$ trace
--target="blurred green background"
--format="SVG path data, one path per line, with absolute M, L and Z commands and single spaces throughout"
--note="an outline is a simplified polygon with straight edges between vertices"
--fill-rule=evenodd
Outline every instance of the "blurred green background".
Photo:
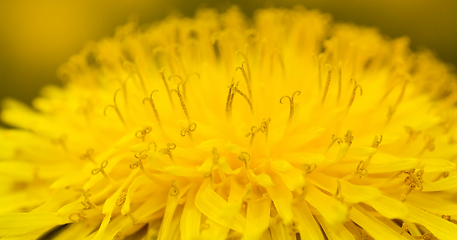
M 290 7 L 300 4 L 309 9 L 317 9 L 332 14 L 336 22 L 350 22 L 360 25 L 378 27 L 383 34 L 393 37 L 410 36 L 413 50 L 425 47 L 431 49 L 443 60 L 457 66 L 457 0 L 340 0 L 280 0 L 267 1 L 255 0 L 249 1 L 233 0 L 229 2 L 212 0 L 202 1 L 169 0 L 165 1 L 149 0 L 23 0 L 0 0 L 0 100 L 6 97 L 12 97 L 28 103 L 38 94 L 41 87 L 49 83 L 60 84 L 56 76 L 57 67 L 66 61 L 71 55 L 79 52 L 87 41 L 100 39 L 107 36 L 112 36 L 116 27 L 126 23 L 132 14 L 137 15 L 140 24 L 153 22 L 165 17 L 169 14 L 178 12 L 185 16 L 193 16 L 197 9 L 203 7 L 213 7 L 223 10 L 236 3 L 247 15 L 252 15 L 256 8 L 275 6 L 280 7 Z

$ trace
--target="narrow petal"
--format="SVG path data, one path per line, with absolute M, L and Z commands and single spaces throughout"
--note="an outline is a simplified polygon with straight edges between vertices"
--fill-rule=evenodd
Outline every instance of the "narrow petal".
M 315 208 L 319 211 L 329 224 L 333 226 L 342 223 L 347 220 L 348 211 L 347 207 L 342 203 L 334 198 L 329 196 L 325 194 L 314 186 L 311 183 L 308 187 L 308 193 L 306 197 L 306 201 L 307 201 Z
M 300 235 L 301 239 L 308 239 L 323 240 L 324 238 L 321 231 L 319 226 L 313 216 L 309 208 L 308 204 L 304 201 L 297 201 L 293 206 L 293 211 L 294 221 L 296 222 Z
M 442 218 L 427 212 L 409 204 L 405 204 L 408 206 L 409 214 L 407 220 L 416 223 L 423 225 L 439 239 L 457 239 L 457 225 Z

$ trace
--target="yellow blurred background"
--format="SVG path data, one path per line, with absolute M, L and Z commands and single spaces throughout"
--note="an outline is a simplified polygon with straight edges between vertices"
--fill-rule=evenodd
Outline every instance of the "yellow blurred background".
M 66 61 L 71 55 L 79 52 L 86 42 L 113 35 L 116 27 L 126 23 L 131 15 L 137 15 L 140 24 L 150 23 L 165 17 L 169 14 L 178 12 L 185 16 L 192 16 L 199 7 L 213 7 L 223 10 L 236 3 L 247 15 L 252 15 L 256 8 L 275 6 L 280 7 L 290 7 L 300 4 L 310 9 L 316 8 L 333 15 L 336 22 L 351 22 L 361 25 L 378 27 L 385 34 L 391 37 L 410 36 L 413 50 L 425 47 L 431 49 L 445 62 L 457 65 L 457 0 L 308 0 L 274 0 L 270 1 L 254 0 L 248 1 L 234 0 L 230 2 L 213 0 L 201 1 L 169 0 L 163 1 L 151 0 L 0 0 L 0 100 L 6 97 L 13 97 L 29 104 L 34 97 L 38 95 L 41 87 L 47 84 L 61 84 L 56 75 L 57 67 Z

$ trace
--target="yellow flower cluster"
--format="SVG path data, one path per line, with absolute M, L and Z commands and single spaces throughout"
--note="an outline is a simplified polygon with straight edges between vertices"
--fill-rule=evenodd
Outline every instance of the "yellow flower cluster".
M 119 29 L 114 37 L 89 45 L 59 70 L 65 87 L 48 86 L 43 91 L 43 96 L 34 100 L 34 110 L 12 100 L 6 101 L 1 116 L 3 121 L 17 128 L 0 130 L 0 237 L 7 239 L 25 239 L 50 238 L 58 240 L 73 239 L 273 239 L 457 239 L 457 218 L 456 123 L 457 81 L 447 67 L 428 53 L 411 53 L 407 39 L 386 40 L 374 30 L 343 24 L 333 24 L 329 16 L 299 8 L 291 10 L 277 9 L 260 10 L 249 20 L 234 8 L 222 14 L 210 10 L 201 10 L 195 18 L 171 18 L 142 30 L 131 23 Z

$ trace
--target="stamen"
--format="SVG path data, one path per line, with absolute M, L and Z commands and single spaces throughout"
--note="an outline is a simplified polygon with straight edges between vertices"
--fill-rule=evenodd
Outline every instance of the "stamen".
M 80 213 L 73 213 L 69 215 L 69 220 L 74 223 L 77 223 L 85 219 L 86 217 L 86 213 L 83 211 L 78 212 Z
M 179 189 L 177 185 L 177 183 L 174 179 L 172 183 L 172 188 L 171 188 L 169 193 L 171 197 L 172 196 L 174 197 L 177 196 L 179 193 Z
M 248 103 L 250 107 L 251 112 L 252 114 L 254 113 L 252 101 L 251 103 L 250 98 L 247 98 L 249 97 L 245 95 L 245 94 L 235 87 L 234 90 L 235 92 L 240 94 Z
M 145 140 L 146 135 L 150 133 L 152 130 L 153 129 L 149 126 L 144 127 L 142 130 L 137 131 L 135 135 L 136 138 L 142 138 L 143 143 Z
M 281 101 L 285 98 L 289 99 L 290 107 L 290 112 L 288 122 L 288 124 L 290 124 L 292 120 L 292 118 L 294 114 L 294 99 L 295 95 L 299 95 L 302 93 L 299 91 L 297 91 L 293 93 L 292 97 L 287 96 L 283 96 L 280 100 L 281 105 L 283 102 Z
M 408 141 L 410 141 L 416 139 L 417 137 L 421 132 L 422 131 L 417 131 L 413 130 L 410 126 L 405 126 L 405 131 L 409 134 L 409 138 Z
M 334 196 L 338 201 L 343 202 L 344 200 L 344 198 L 341 193 L 341 184 L 339 180 L 337 180 L 337 185 L 336 194 L 335 192 Z
M 167 146 L 167 148 L 160 149 L 159 151 L 160 153 L 169 155 L 170 158 L 173 163 L 175 164 L 175 161 L 171 152 L 171 150 L 175 149 L 176 147 L 177 146 L 173 143 L 168 143 Z
M 370 155 L 364 162 L 362 161 L 360 162 L 358 167 L 357 168 L 356 174 L 360 175 L 359 176 L 359 178 L 366 176 L 368 174 L 367 167 L 370 163 L 373 156 L 374 155 Z M 374 148 L 378 148 L 379 145 L 382 141 L 383 136 L 381 134 L 378 141 L 378 136 L 375 136 L 375 137 L 372 143 L 372 147 Z
M 357 81 L 353 78 L 351 78 L 351 82 L 353 80 L 355 82 L 352 94 L 348 105 L 346 110 L 347 112 L 353 103 L 354 102 L 357 90 L 358 89 L 360 89 L 360 96 L 362 96 L 363 92 L 361 86 L 357 84 Z
M 254 141 L 254 138 L 257 132 L 258 132 L 262 129 L 255 127 L 257 126 L 252 126 L 251 129 L 252 130 L 248 133 L 247 133 L 245 137 L 247 137 L 251 136 L 249 147 L 249 149 L 251 149 Z
M 407 226 L 403 221 L 401 230 L 400 235 L 403 235 L 403 233 L 408 233 L 408 231 L 409 231 Z
M 268 143 L 268 127 L 271 121 L 271 118 L 266 118 L 268 119 L 263 119 L 263 120 L 260 126 L 260 131 L 265 133 L 266 142 Z
M 317 55 L 319 56 L 314 55 L 312 56 L 316 59 L 317 69 L 317 79 L 319 86 L 319 91 L 322 87 L 321 78 L 321 63 L 320 63 L 323 57 L 323 55 L 321 54 Z
M 67 151 L 68 151 L 67 144 L 66 146 L 67 137 L 66 135 L 62 135 L 58 138 L 54 139 L 51 140 L 51 142 L 56 145 L 61 145 L 64 150 Z
M 366 168 L 365 167 L 365 163 L 364 161 L 360 161 L 357 167 L 357 173 L 359 176 L 359 178 L 361 178 L 367 175 L 368 173 Z
M 143 100 L 143 104 L 145 104 L 145 101 L 149 101 L 153 111 L 156 119 L 160 127 L 162 128 L 162 126 L 159 115 L 153 100 L 152 96 L 154 92 L 158 92 L 158 90 L 153 90 L 155 91 L 152 91 L 149 98 L 144 98 Z
M 399 105 L 404 95 L 406 88 L 406 87 L 409 82 L 406 80 L 405 80 L 401 90 L 401 92 L 397 100 L 397 101 L 394 106 L 389 107 L 387 123 L 388 121 L 389 123 L 392 117 Z
M 90 201 L 89 198 L 91 196 L 90 192 L 84 192 L 83 197 L 84 195 L 84 201 L 83 201 L 80 203 L 84 206 L 83 210 L 93 209 L 97 209 L 97 206 Z
M 176 89 L 171 90 L 171 92 L 176 92 L 176 93 L 178 96 L 182 107 L 185 115 L 186 115 L 186 117 L 189 123 L 191 123 L 190 117 L 185 104 L 183 98 L 179 89 L 180 85 L 182 85 L 182 82 L 179 82 Z
M 93 158 L 92 157 L 92 156 L 94 152 L 94 150 L 92 149 L 88 149 L 86 153 L 82 154 L 80 157 L 81 160 L 88 160 L 95 164 L 96 166 L 97 164 Z
M 157 144 L 154 142 L 150 142 L 148 145 L 148 150 L 151 150 L 150 147 L 151 144 L 154 144 L 154 151 L 157 151 Z
M 423 174 L 423 170 L 419 170 L 416 174 L 415 171 L 415 169 L 411 169 L 410 171 L 405 171 L 406 175 L 407 173 L 408 175 L 405 179 L 405 185 L 409 186 L 409 188 L 407 192 L 401 195 L 400 199 L 403 203 L 406 199 L 406 196 L 410 194 L 413 190 L 416 191 L 422 191 L 423 187 L 423 180 L 422 178 Z
M 246 79 L 249 79 L 249 83 L 251 83 L 251 75 L 250 68 L 249 66 L 247 57 L 241 52 L 239 51 L 237 51 L 237 56 L 241 55 L 244 59 L 244 63 L 246 63 L 246 68 L 247 76 L 248 78 Z
M 339 144 L 341 142 L 344 141 L 340 138 L 335 136 L 337 135 L 333 134 L 332 135 L 332 140 L 331 142 L 324 152 L 325 153 L 329 152 L 328 151 L 333 145 L 337 140 Z
M 428 135 L 427 134 L 424 138 L 426 141 L 426 145 L 424 147 L 421 151 L 419 155 L 420 157 L 426 150 L 430 150 L 428 151 L 433 152 L 435 148 L 435 138 Z
M 344 142 L 348 144 L 349 146 L 351 145 L 353 140 L 355 139 L 352 134 L 352 131 L 350 130 L 348 130 L 344 137 Z
M 236 87 L 232 79 L 231 85 L 229 87 L 229 93 L 227 98 L 226 109 L 226 117 L 227 119 L 231 119 L 232 107 L 233 99 L 235 94 L 235 90 L 234 90 Z
M 242 66 L 237 68 L 236 70 L 240 69 L 245 79 L 246 83 L 248 89 L 249 99 L 252 99 L 252 95 L 251 84 L 250 80 L 247 76 L 246 72 L 243 67 L 243 63 L 242 65 Z M 244 63 L 246 62 L 242 62 Z
M 119 206 L 123 205 L 126 200 L 127 193 L 126 192 L 122 192 L 119 196 L 117 200 L 116 201 L 116 205 Z
M 335 68 L 327 64 L 326 66 L 328 70 L 327 80 L 325 86 L 323 95 L 321 103 L 323 105 L 325 101 L 327 93 L 328 93 L 328 91 L 331 79 L 332 73 L 334 69 Z
M 197 126 L 196 123 L 193 122 L 189 124 L 187 128 L 182 128 L 181 131 L 181 136 L 184 137 L 187 135 L 189 136 L 192 142 L 194 142 L 194 140 L 192 136 L 192 132 L 195 131 Z
M 250 157 L 251 158 L 249 153 L 245 152 L 241 152 L 238 157 L 238 161 L 239 160 L 245 163 L 245 168 L 248 169 L 248 162 L 250 161 Z
M 165 86 L 167 92 L 169 97 L 170 102 L 173 108 L 174 108 L 174 105 L 171 95 L 168 84 L 167 82 L 164 74 L 165 68 L 162 68 L 159 72 L 159 73 L 161 76 Z
M 105 107 L 104 112 L 105 117 L 106 115 L 106 110 L 111 107 L 112 108 L 114 109 L 122 123 L 123 123 L 125 127 L 126 125 L 126 124 L 123 117 L 122 116 L 117 105 L 116 99 L 117 97 L 118 92 L 122 90 L 120 89 L 116 90 L 116 91 L 114 95 L 114 101 L 113 99 L 114 104 L 112 105 L 107 105 L 109 106 Z
M 92 170 L 91 174 L 94 175 L 98 175 L 96 174 L 100 173 L 109 180 L 112 184 L 116 185 L 116 182 L 107 174 L 106 173 L 104 170 L 108 164 L 108 161 L 106 160 L 104 161 L 100 164 L 100 168 L 96 168 Z
M 301 165 L 301 169 L 303 170 L 303 175 L 306 179 L 306 176 L 313 172 L 317 167 L 317 164 L 315 163 L 311 163 L 313 164 L 305 164 Z
M 123 64 L 124 68 L 128 68 L 129 69 L 131 74 L 135 73 L 137 74 L 139 78 L 145 95 L 147 95 L 147 92 L 145 84 L 143 78 L 138 69 L 134 64 L 128 61 L 124 61 Z

